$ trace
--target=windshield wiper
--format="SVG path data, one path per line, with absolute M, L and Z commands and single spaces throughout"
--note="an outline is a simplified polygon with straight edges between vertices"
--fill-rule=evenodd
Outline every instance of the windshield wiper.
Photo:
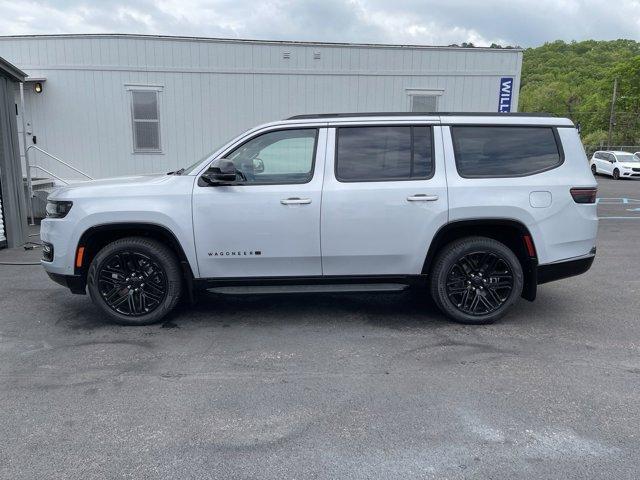
M 185 168 L 182 168 L 176 171 L 173 171 L 167 172 L 167 175 L 182 175 L 182 174 L 185 170 Z

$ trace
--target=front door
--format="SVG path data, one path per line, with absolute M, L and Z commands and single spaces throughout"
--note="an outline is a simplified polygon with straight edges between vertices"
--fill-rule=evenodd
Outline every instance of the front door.
M 323 261 L 324 275 L 401 275 L 421 273 L 427 250 L 438 228 L 447 222 L 448 210 L 447 188 L 440 128 L 425 123 L 413 125 L 404 124 L 387 126 L 374 125 L 353 127 L 347 126 L 329 129 L 321 225 Z
M 222 156 L 233 161 L 243 178 L 236 186 L 206 186 L 199 180 L 194 187 L 193 200 L 194 231 L 199 270 L 201 278 L 316 276 L 322 275 L 320 247 L 320 212 L 326 138 L 326 128 L 301 128 L 275 129 L 253 135 L 250 139 Z

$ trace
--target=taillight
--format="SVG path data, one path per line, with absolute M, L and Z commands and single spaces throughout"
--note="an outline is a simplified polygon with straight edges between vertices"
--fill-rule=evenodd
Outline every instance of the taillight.
M 576 203 L 587 204 L 592 204 L 596 202 L 597 188 L 593 187 L 584 188 L 571 188 L 570 191 L 571 195 Z

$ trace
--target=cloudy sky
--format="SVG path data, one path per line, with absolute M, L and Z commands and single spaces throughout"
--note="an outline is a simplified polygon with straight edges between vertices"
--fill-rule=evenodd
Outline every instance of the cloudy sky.
M 0 0 L 0 35 L 75 33 L 127 33 L 313 41 L 428 44 L 435 45 L 469 42 L 479 45 L 488 45 L 492 42 L 524 46 L 535 46 L 554 39 L 572 40 L 629 38 L 640 40 L 640 0 L 325 0 L 43 0 Z

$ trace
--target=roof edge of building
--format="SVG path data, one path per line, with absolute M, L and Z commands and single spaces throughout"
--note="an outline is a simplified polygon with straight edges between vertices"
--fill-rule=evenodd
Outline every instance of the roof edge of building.
M 252 44 L 277 45 L 306 46 L 346 47 L 361 48 L 381 48 L 404 49 L 424 49 L 470 51 L 515 52 L 523 52 L 522 48 L 518 47 L 506 48 L 470 47 L 407 44 L 359 43 L 337 42 L 305 41 L 275 40 L 268 40 L 212 37 L 184 36 L 133 34 L 107 33 L 97 34 L 56 34 L 22 35 L 0 35 L 0 40 L 17 39 L 73 38 L 127 38 L 153 40 L 164 40 L 221 43 Z
M 24 82 L 27 74 L 14 65 L 10 63 L 6 60 L 0 56 L 0 73 L 4 73 L 4 74 L 17 82 Z

